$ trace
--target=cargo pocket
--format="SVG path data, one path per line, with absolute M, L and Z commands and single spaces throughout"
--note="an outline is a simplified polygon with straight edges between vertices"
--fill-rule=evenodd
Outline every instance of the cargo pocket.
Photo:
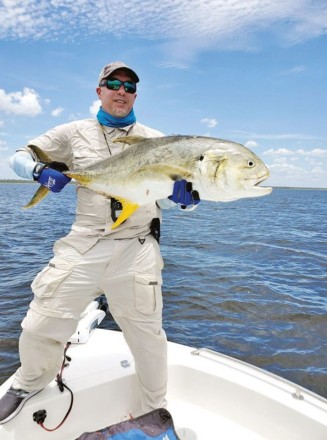
M 71 261 L 67 261 L 54 257 L 49 263 L 35 278 L 31 285 L 32 290 L 38 298 L 47 298 L 53 296 L 56 291 L 62 284 L 67 277 L 72 273 L 73 269 L 75 263 Z
M 161 277 L 135 275 L 135 292 L 134 303 L 135 309 L 139 312 L 143 314 L 152 314 L 157 312 L 161 312 L 163 306 L 161 289 L 162 281 Z

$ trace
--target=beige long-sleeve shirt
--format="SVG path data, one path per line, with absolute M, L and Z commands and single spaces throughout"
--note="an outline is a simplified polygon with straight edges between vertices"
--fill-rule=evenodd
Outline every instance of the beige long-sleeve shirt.
M 113 140 L 120 137 L 135 135 L 145 137 L 158 137 L 163 135 L 162 133 L 138 123 L 122 128 L 101 127 L 96 119 L 85 119 L 57 126 L 44 134 L 29 141 L 28 145 L 36 145 L 48 154 L 52 160 L 66 163 L 69 169 L 81 169 L 118 153 L 129 147 L 128 144 L 114 143 Z M 153 218 L 161 217 L 161 210 L 153 203 L 141 207 L 121 225 L 112 231 L 111 226 L 113 222 L 111 216 L 111 200 L 77 184 L 77 196 L 76 219 L 72 226 L 71 233 L 63 239 L 76 247 L 82 252 L 90 247 L 90 241 L 96 243 L 99 238 L 109 238 L 120 239 L 144 236 L 150 233 L 150 224 Z M 37 160 L 33 152 L 27 146 L 19 151 L 28 151 Z

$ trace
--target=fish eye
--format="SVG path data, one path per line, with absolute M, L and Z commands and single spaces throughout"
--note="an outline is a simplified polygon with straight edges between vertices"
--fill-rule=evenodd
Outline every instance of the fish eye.
M 250 160 L 249 159 L 247 163 L 248 167 L 250 167 L 251 168 L 255 166 L 256 165 L 254 161 Z

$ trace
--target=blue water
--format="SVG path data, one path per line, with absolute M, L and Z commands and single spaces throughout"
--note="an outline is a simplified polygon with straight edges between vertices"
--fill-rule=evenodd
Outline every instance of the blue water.
M 327 224 L 327 190 L 284 189 L 278 188 L 270 196 L 227 203 L 202 202 L 196 211 L 187 213 L 176 210 L 164 211 L 161 243 L 162 253 L 165 261 L 164 278 L 164 327 L 170 340 L 198 347 L 208 347 L 266 369 L 327 397 Z M 0 384 L 20 365 L 17 348 L 21 322 L 32 296 L 29 286 L 34 276 L 48 261 L 52 254 L 53 242 L 68 232 L 74 218 L 75 202 L 75 188 L 71 184 L 59 195 L 51 195 L 37 206 L 24 211 L 22 207 L 30 198 L 38 186 L 31 184 L 0 184 L 0 314 Z M 101 325 L 105 328 L 116 328 L 109 314 Z

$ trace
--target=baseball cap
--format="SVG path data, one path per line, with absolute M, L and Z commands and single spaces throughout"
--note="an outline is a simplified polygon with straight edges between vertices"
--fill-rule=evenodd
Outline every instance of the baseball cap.
M 124 63 L 120 61 L 115 61 L 104 66 L 100 73 L 98 83 L 100 84 L 101 81 L 105 78 L 107 78 L 113 74 L 116 70 L 120 70 L 122 69 L 127 71 L 131 76 L 135 83 L 139 83 L 139 78 L 137 74 L 130 68 Z

